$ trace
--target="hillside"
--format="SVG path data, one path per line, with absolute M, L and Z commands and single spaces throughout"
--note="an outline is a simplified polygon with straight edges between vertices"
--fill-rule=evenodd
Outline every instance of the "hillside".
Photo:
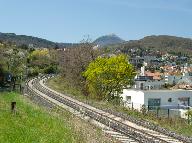
M 20 45 L 28 45 L 33 44 L 33 45 L 35 48 L 44 47 L 46 48 L 55 47 L 55 43 L 44 39 L 31 36 L 21 35 L 17 35 L 13 33 L 0 33 L 0 41 L 7 42 L 15 43 L 15 44 L 19 46 Z
M 125 41 L 121 39 L 121 38 L 114 34 L 112 34 L 108 35 L 102 36 L 96 39 L 93 43 L 100 46 L 112 45 L 113 44 L 123 43 Z
M 181 48 L 188 49 L 192 50 L 192 39 L 185 38 L 172 36 L 162 35 L 158 36 L 148 36 L 140 40 L 139 39 L 139 43 L 145 47 L 164 48 Z
M 124 52 L 125 52 L 132 48 L 149 49 L 157 50 L 162 51 L 177 52 L 181 52 L 188 53 L 188 52 L 192 53 L 192 39 L 180 37 L 164 35 L 154 36 L 153 34 L 152 36 L 148 36 L 143 38 L 144 39 L 137 40 L 133 40 L 125 42 L 122 44 L 117 44 L 113 46 L 110 47 L 112 48 L 119 49 Z
M 16 44 L 17 46 L 26 45 L 31 45 L 35 48 L 56 48 L 54 47 L 60 48 L 72 46 L 72 43 L 57 43 L 44 39 L 36 37 L 23 35 L 17 35 L 14 33 L 0 33 L 0 41 L 5 42 L 10 42 Z
M 156 50 L 170 51 L 183 52 L 188 52 L 192 53 L 192 39 L 180 37 L 164 35 L 155 36 L 155 35 L 144 37 L 143 39 L 126 41 L 122 40 L 121 38 L 114 34 L 112 34 L 108 35 L 102 36 L 96 39 L 93 43 L 100 46 L 109 46 L 116 49 L 119 49 L 125 52 L 129 49 L 132 48 L 144 48 L 142 49 L 148 48 Z M 33 45 L 34 48 L 60 48 L 69 47 L 78 44 L 68 43 L 58 43 L 54 42 L 44 39 L 36 37 L 23 35 L 17 35 L 13 33 L 0 33 L 0 42 L 10 42 L 16 44 L 17 46 L 24 45 Z
M 3 143 L 50 143 L 88 143 L 93 142 L 97 143 L 104 142 L 111 142 L 109 138 L 105 137 L 99 129 L 93 126 L 74 116 L 70 113 L 66 111 L 60 111 L 57 109 L 52 109 L 46 110 L 48 109 L 41 106 L 38 106 L 23 96 L 16 93 L 8 93 L 4 92 L 0 94 L 0 122 L 0 142 Z M 16 113 L 11 113 L 10 108 L 10 104 L 12 101 L 16 101 Z

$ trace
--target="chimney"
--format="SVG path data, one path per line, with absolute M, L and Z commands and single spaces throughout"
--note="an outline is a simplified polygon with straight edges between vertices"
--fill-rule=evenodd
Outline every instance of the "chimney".
M 144 76 L 145 74 L 145 66 L 142 66 L 141 69 L 141 76 Z

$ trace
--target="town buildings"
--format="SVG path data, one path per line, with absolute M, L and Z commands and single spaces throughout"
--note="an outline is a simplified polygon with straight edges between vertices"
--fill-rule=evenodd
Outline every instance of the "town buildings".
M 189 108 L 192 108 L 192 66 L 182 62 L 187 62 L 187 57 L 182 57 L 174 56 L 167 54 L 160 58 L 152 57 L 147 60 L 143 57 L 137 57 L 131 58 L 130 62 L 136 67 L 138 73 L 134 80 L 135 82 L 131 89 L 124 89 L 122 95 L 121 95 L 124 105 L 127 107 L 139 110 L 142 110 L 143 105 L 149 110 L 156 110 L 159 108 L 164 109 L 167 113 L 169 109 L 172 115 L 176 115 L 181 117 L 186 118 L 185 114 Z M 138 67 L 139 63 L 141 66 L 140 68 Z M 180 64 L 177 63 L 180 62 Z

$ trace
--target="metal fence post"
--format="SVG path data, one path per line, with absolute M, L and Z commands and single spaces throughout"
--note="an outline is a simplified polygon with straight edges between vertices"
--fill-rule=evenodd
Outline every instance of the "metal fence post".
M 170 116 L 170 109 L 168 109 L 168 120 Z
M 133 101 L 132 103 L 132 111 L 134 107 L 133 105 Z
M 159 115 L 159 107 L 157 107 L 157 115 L 156 115 L 158 119 Z
M 188 109 L 188 115 L 187 113 L 188 119 L 188 123 L 190 126 L 190 121 L 189 110 L 189 106 Z
M 16 107 L 16 102 L 11 102 L 11 109 L 12 113 L 15 113 Z

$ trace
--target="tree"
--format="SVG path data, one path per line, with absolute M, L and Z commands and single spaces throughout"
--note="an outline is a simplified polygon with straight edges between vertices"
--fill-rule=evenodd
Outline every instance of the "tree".
M 53 49 L 38 49 L 40 50 L 35 50 L 30 52 L 30 54 L 28 58 L 29 68 L 30 66 L 29 75 L 31 76 L 38 75 L 38 73 L 45 73 L 47 74 L 52 73 L 56 73 L 58 62 L 57 55 L 57 51 Z
M 4 79 L 3 80 L 4 76 L 4 70 L 1 64 L 0 65 L 0 87 L 4 86 L 3 85 Z
M 93 48 L 94 47 L 90 42 L 84 41 L 82 43 L 74 46 L 75 47 L 66 48 L 62 51 L 60 51 L 60 61 L 61 73 L 63 77 L 67 80 L 70 85 L 80 88 L 83 92 L 83 93 L 87 94 L 85 86 L 85 79 L 82 75 L 82 72 L 84 72 L 91 61 L 92 61 L 96 58 L 98 54 L 98 50 Z
M 120 99 L 120 92 L 121 94 L 124 88 L 128 88 L 133 82 L 133 78 L 135 77 L 136 73 L 133 67 L 128 61 L 128 57 L 124 55 L 117 55 L 119 56 L 105 57 L 99 57 L 94 61 L 90 63 L 87 69 L 83 74 L 83 75 L 86 79 L 88 88 L 90 93 L 91 93 L 95 96 L 100 99 L 106 99 L 109 101 Z
M 12 49 L 14 50 L 10 53 L 9 53 L 8 70 L 12 73 L 13 77 L 12 79 L 13 85 L 13 90 L 15 90 L 16 81 L 20 83 L 21 85 L 21 80 L 23 79 L 21 79 L 24 73 L 25 65 L 26 57 L 24 53 L 16 49 Z

